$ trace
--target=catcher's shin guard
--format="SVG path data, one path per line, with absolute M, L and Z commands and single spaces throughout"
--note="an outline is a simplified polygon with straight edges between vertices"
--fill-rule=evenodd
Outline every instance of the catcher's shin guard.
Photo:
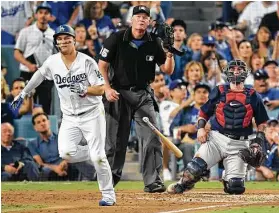
M 232 179 L 228 179 L 230 180 L 228 181 L 223 180 L 224 190 L 225 193 L 232 194 L 243 194 L 245 192 L 244 181 L 242 178 L 230 178 Z
M 202 158 L 196 157 L 195 157 L 188 163 L 186 168 L 183 174 L 183 176 L 178 183 L 174 184 L 172 184 L 169 186 L 167 191 L 170 193 L 177 194 L 184 193 L 182 192 L 190 190 L 194 187 L 195 183 L 199 181 L 201 177 L 202 177 L 208 174 L 207 165 L 207 164 Z

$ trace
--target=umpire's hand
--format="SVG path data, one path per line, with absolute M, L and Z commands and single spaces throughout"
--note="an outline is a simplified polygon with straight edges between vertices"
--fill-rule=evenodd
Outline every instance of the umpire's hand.
M 111 88 L 109 88 L 105 89 L 105 91 L 106 99 L 110 102 L 114 102 L 118 100 L 119 98 L 119 93 L 115 90 Z

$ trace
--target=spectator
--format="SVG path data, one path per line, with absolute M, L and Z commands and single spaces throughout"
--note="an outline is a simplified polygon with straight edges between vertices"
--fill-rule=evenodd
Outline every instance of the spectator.
M 238 44 L 243 40 L 244 40 L 245 37 L 242 31 L 236 28 L 235 27 L 232 31 L 232 35 L 233 35 L 237 44 Z
M 279 62 L 279 34 L 278 32 L 275 38 L 274 47 L 274 48 L 272 56 L 272 60 L 276 60 L 278 64 Z
M 37 7 L 35 15 L 37 22 L 30 26 L 21 30 L 17 41 L 15 46 L 14 55 L 15 59 L 20 63 L 20 69 L 21 71 L 20 76 L 26 81 L 30 80 L 33 75 L 49 56 L 52 55 L 54 48 L 53 43 L 53 39 L 54 31 L 49 27 L 48 22 L 49 22 L 52 10 L 51 6 L 47 3 L 43 3 Z M 36 90 L 36 92 L 34 96 L 34 100 L 39 99 L 39 103 L 43 106 L 44 111 L 48 114 L 50 114 L 51 101 L 52 99 L 51 90 L 53 86 L 53 81 L 45 80 Z
M 92 45 L 90 49 L 87 45 L 86 39 L 87 37 L 87 32 L 85 26 L 82 24 L 77 24 L 75 28 L 76 42 L 75 47 L 76 45 L 76 50 L 85 54 L 93 58 L 96 57 L 96 52 L 94 50 L 94 45 Z
M 118 5 L 115 4 L 109 1 L 104 1 L 102 2 L 103 6 L 104 12 L 105 15 L 110 17 L 115 27 L 116 25 L 117 27 L 117 24 L 121 22 L 121 17 L 122 19 Z
M 216 41 L 215 43 L 216 45 L 216 50 L 222 53 L 227 61 L 231 61 L 233 59 L 232 56 L 229 43 L 225 40 L 225 33 L 223 29 L 224 28 L 228 28 L 229 26 L 229 25 L 223 22 L 217 21 L 215 23 L 211 24 L 210 29 L 211 30 L 213 30 L 213 33 L 210 34 L 215 37 Z
M 192 94 L 193 91 L 196 85 L 202 81 L 204 77 L 204 71 L 201 63 L 194 61 L 190 61 L 186 66 L 184 72 L 184 79 L 188 84 L 187 89 L 188 95 Z
M 271 13 L 276 11 L 277 10 L 277 6 L 276 2 L 270 1 L 256 1 L 251 3 L 243 10 L 243 11 L 238 20 L 238 22 L 237 27 L 242 30 L 244 30 L 248 29 L 249 34 L 256 34 L 257 31 L 260 25 L 261 21 L 265 14 Z
M 263 26 L 267 27 L 271 33 L 273 38 L 275 38 L 279 30 L 279 1 L 277 1 L 277 11 L 270 13 L 265 14 L 261 22 L 260 27 Z
M 168 87 L 167 87 L 165 82 L 164 73 L 162 72 L 155 72 L 155 76 L 154 80 L 150 85 L 151 87 L 154 91 L 154 96 L 156 103 L 160 104 L 162 101 L 169 97 L 169 91 Z
M 251 42 L 247 40 L 242 40 L 238 45 L 237 49 L 237 53 L 238 54 L 234 55 L 234 59 L 236 59 L 238 58 L 244 61 L 248 66 L 249 67 L 251 68 L 251 58 L 253 53 L 252 46 Z
M 2 57 L 1 59 L 1 72 L 2 76 L 5 76 L 7 73 L 7 65 L 4 59 Z
M 193 55 L 194 58 L 196 54 L 198 54 L 201 49 L 202 45 L 202 37 L 201 35 L 197 33 L 192 33 L 194 34 L 191 34 L 187 41 L 187 45 L 193 52 L 194 57 Z
M 95 25 L 97 27 L 97 31 L 99 34 L 99 39 L 102 44 L 104 40 L 109 37 L 111 33 L 116 31 L 116 29 L 110 17 L 105 15 L 104 13 L 103 6 L 101 1 L 93 1 L 91 2 L 89 1 L 85 3 L 84 16 L 85 18 L 78 23 L 84 24 L 87 30 L 91 25 Z
M 198 54 L 193 55 L 192 60 L 200 62 L 202 57 L 203 56 L 205 55 L 207 51 L 214 50 L 216 50 L 216 39 L 212 36 L 207 35 L 203 37 L 203 43 L 201 49 Z M 225 56 L 221 53 L 217 51 L 218 56 L 219 54 L 220 60 L 226 59 L 225 58 Z
M 33 92 L 27 96 L 26 97 L 23 102 L 22 106 L 20 107 L 18 112 L 15 112 L 14 110 L 15 115 L 14 113 L 15 118 L 18 118 L 22 116 L 23 115 L 28 115 L 32 114 L 33 109 L 36 108 L 41 108 L 41 105 L 35 104 L 34 105 L 33 96 L 34 92 Z M 11 94 L 6 98 L 6 102 L 9 103 L 11 103 L 14 99 L 17 95 L 18 96 L 25 86 L 25 82 L 23 78 L 17 78 L 13 80 L 12 85 Z
M 217 85 L 224 84 L 225 82 L 226 77 L 224 75 L 223 77 L 221 64 L 218 54 L 215 52 L 217 51 L 209 51 L 202 57 L 201 62 L 203 66 L 205 75 L 204 76 L 204 82 L 205 82 L 210 85 L 211 88 L 213 88 Z
M 268 61 L 264 64 L 262 68 L 267 71 L 268 77 L 269 77 L 268 81 L 270 89 L 271 88 L 278 88 L 279 90 L 279 77 L 277 71 L 279 67 L 278 68 L 278 64 L 277 62 L 273 60 L 270 60 Z
M 263 148 L 265 152 L 266 156 L 265 162 L 260 167 L 256 168 L 256 171 L 260 172 L 263 176 L 264 178 L 269 179 L 273 179 L 274 177 L 274 171 L 277 172 L 276 179 L 278 182 L 279 180 L 279 154 L 278 150 L 279 138 L 279 131 L 278 133 L 279 127 L 279 123 L 277 119 L 270 119 L 267 123 L 267 127 L 265 131 L 265 137 L 266 139 L 265 144 Z
M 168 19 L 170 18 L 170 16 L 172 8 L 172 1 L 162 1 L 161 4 L 161 8 L 165 18 Z
M 13 124 L 13 119 L 17 117 L 17 113 L 14 113 L 11 108 L 9 103 L 6 102 L 6 99 L 9 94 L 10 93 L 9 88 L 4 77 L 3 78 L 3 74 L 1 77 L 1 123 L 5 123 L 7 122 L 11 124 Z
M 272 56 L 273 50 L 272 45 L 271 47 L 272 36 L 270 31 L 266 27 L 262 26 L 261 26 L 257 32 L 253 41 L 252 40 L 253 48 L 258 50 L 260 55 L 266 59 L 264 60 L 270 60 Z
M 187 36 L 187 27 L 186 23 L 182 20 L 179 20 L 177 19 L 173 21 L 171 25 L 173 27 L 174 31 L 174 47 L 179 50 L 184 51 L 185 51 L 185 54 L 182 56 L 174 55 L 175 65 L 174 71 L 172 75 L 170 76 L 172 80 L 178 79 L 182 79 L 185 65 L 192 60 L 192 56 L 193 54 L 192 50 L 185 45 L 184 42 L 186 40 Z
M 197 84 L 194 89 L 194 104 L 183 109 L 175 116 L 170 126 L 170 133 L 175 137 L 177 137 L 173 135 L 174 133 L 174 128 L 178 128 L 178 137 L 181 141 L 181 142 L 178 146 L 181 151 L 182 149 L 183 155 L 183 160 L 184 166 L 186 169 L 186 165 L 191 161 L 194 156 L 194 142 L 197 138 L 197 132 L 196 123 L 198 119 L 199 110 L 201 106 L 207 102 L 210 91 L 211 90 L 209 86 L 205 84 Z
M 150 13 L 151 21 L 155 21 L 161 23 L 161 22 L 165 22 L 166 19 L 162 10 L 161 5 L 161 1 L 151 1 L 150 8 Z
M 19 181 L 26 180 L 35 181 L 39 179 L 39 168 L 33 160 L 28 149 L 23 145 L 18 142 L 13 140 L 14 133 L 14 129 L 12 125 L 8 123 L 2 123 L 1 126 L 1 181 Z
M 29 1 L 2 1 L 1 4 L 1 44 L 4 45 L 8 45 L 15 44 L 15 39 L 16 35 L 24 26 L 28 26 L 31 24 L 32 20 L 32 9 Z
M 253 52 L 251 59 L 251 71 L 245 81 L 244 84 L 250 85 L 254 85 L 254 73 L 258 70 L 263 68 L 265 59 L 260 55 L 258 50 L 257 50 Z
M 162 123 L 163 130 L 163 134 L 168 137 L 170 137 L 169 127 L 173 119 L 177 114 L 182 109 L 187 106 L 189 106 L 192 101 L 182 101 L 184 100 L 186 96 L 186 92 L 187 84 L 181 80 L 179 79 L 178 79 L 171 82 L 169 87 L 170 93 L 170 100 L 163 100 L 159 107 L 159 111 Z M 169 150 L 163 143 L 163 175 L 164 181 L 167 181 L 172 179 L 171 174 L 168 167 L 169 159 Z
M 279 109 L 279 90 L 274 88 L 269 88 L 268 79 L 269 77 L 266 71 L 264 70 L 259 70 L 255 72 L 254 77 L 255 81 L 254 82 L 254 87 L 256 91 L 260 94 L 266 107 L 267 111 L 269 117 L 278 117 Z
M 47 113 L 39 113 L 32 116 L 32 121 L 35 131 L 39 133 L 39 137 L 35 140 L 31 141 L 28 145 L 28 147 L 34 160 L 39 166 L 41 170 L 43 180 L 76 180 L 78 172 L 74 165 L 75 164 L 68 164 L 68 162 L 59 157 L 58 146 L 58 138 L 57 134 L 53 133 L 50 127 L 50 122 Z M 88 169 L 88 171 L 92 171 L 93 167 L 91 165 L 91 169 Z M 93 174 L 91 174 L 91 178 L 88 179 L 93 180 Z
M 51 21 L 49 24 L 51 28 L 55 30 L 58 26 L 65 24 L 72 26 L 74 25 L 80 12 L 81 8 L 81 2 L 79 1 L 48 1 L 48 2 L 52 8 L 52 15 L 50 21 Z

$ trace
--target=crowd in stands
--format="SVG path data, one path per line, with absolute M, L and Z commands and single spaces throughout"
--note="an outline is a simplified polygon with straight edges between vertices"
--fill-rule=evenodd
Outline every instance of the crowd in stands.
M 279 179 L 279 66 L 279 1 L 239 1 L 215 2 L 222 5 L 223 11 L 222 16 L 208 26 L 208 33 L 204 35 L 199 32 L 187 32 L 187 20 L 174 19 L 170 17 L 173 1 L 140 1 L 122 2 L 96 1 L 2 1 L 1 6 L 1 45 L 14 45 L 14 60 L 20 63 L 19 74 L 9 86 L 5 77 L 12 71 L 5 62 L 5 58 L 1 57 L 1 172 L 2 181 L 21 180 L 94 180 L 95 176 L 93 168 L 89 162 L 73 164 L 69 164 L 59 157 L 57 145 L 57 132 L 52 132 L 48 116 L 53 113 L 51 109 L 53 81 L 45 81 L 25 99 L 23 104 L 17 112 L 11 111 L 10 104 L 14 97 L 18 95 L 36 70 L 40 67 L 47 57 L 57 52 L 52 38 L 56 28 L 63 23 L 74 27 L 76 35 L 76 49 L 97 60 L 104 40 L 114 32 L 128 28 L 131 23 L 133 7 L 137 5 L 144 5 L 150 8 L 150 14 L 152 21 L 166 22 L 174 28 L 174 48 L 186 51 L 183 56 L 175 55 L 175 70 L 171 76 L 166 75 L 157 67 L 154 81 L 151 85 L 159 108 L 157 119 L 162 133 L 173 141 L 184 154 L 182 161 L 185 166 L 193 157 L 197 145 L 196 138 L 197 129 L 196 124 L 199 108 L 207 101 L 211 90 L 216 86 L 227 82 L 223 70 L 229 61 L 233 59 L 240 59 L 246 62 L 251 71 L 245 82 L 256 90 L 262 98 L 270 119 L 267 125 L 265 147 L 266 159 L 261 167 L 256 169 L 259 179 Z M 14 135 L 14 121 L 23 117 L 30 118 L 30 124 L 38 134 L 38 138 L 23 138 L 19 135 Z M 167 148 L 163 147 L 163 175 L 165 180 L 172 180 L 169 163 L 170 154 Z

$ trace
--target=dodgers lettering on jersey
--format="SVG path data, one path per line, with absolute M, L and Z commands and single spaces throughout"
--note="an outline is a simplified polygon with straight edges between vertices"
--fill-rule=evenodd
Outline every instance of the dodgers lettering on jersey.
M 82 53 L 78 52 L 77 56 L 75 60 L 68 71 L 61 57 L 61 53 L 54 54 L 47 59 L 43 65 L 39 70 L 43 76 L 49 80 L 54 80 L 55 85 L 57 89 L 60 100 L 60 104 L 63 114 L 70 115 L 77 114 L 91 110 L 96 110 L 98 113 L 98 107 L 102 102 L 102 96 L 88 96 L 82 97 L 75 93 L 71 92 L 69 87 L 72 82 L 81 83 L 85 86 L 99 85 L 103 85 L 104 81 L 103 77 L 99 71 L 97 63 L 93 59 L 86 55 Z

